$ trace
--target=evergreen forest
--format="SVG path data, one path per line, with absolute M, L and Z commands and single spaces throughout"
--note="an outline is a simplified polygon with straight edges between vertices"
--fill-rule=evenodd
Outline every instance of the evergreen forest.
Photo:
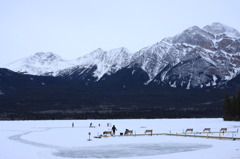
M 225 96 L 225 98 L 223 108 L 223 116 L 224 120 L 229 121 L 240 121 L 240 88 L 235 95 L 231 96 L 230 97 L 227 93 Z

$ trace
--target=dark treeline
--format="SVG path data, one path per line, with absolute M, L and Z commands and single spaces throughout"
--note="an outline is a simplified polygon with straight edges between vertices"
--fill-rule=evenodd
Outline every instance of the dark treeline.
M 73 113 L 65 113 L 61 112 L 57 113 L 10 113 L 2 115 L 0 115 L 0 120 L 61 120 L 82 119 L 136 119 L 143 118 L 141 119 L 160 118 L 200 118 L 204 117 L 208 118 L 210 117 L 215 118 L 220 116 L 218 115 L 212 115 L 215 110 L 211 111 L 207 110 L 189 110 L 185 111 L 167 110 L 149 110 L 147 111 L 128 111 L 110 112 L 106 112 L 104 113 L 95 111 L 95 112 Z
M 225 99 L 223 109 L 224 115 L 223 113 L 224 120 L 231 121 L 240 121 L 240 90 L 238 90 L 236 94 L 232 96 L 230 96 L 227 94 L 225 95 Z

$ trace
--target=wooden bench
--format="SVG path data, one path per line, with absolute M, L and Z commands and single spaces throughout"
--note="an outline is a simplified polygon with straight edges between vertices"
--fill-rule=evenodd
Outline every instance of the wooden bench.
M 104 135 L 110 134 L 111 136 L 112 132 L 113 131 L 104 131 L 103 134 Z
M 148 133 L 152 134 L 153 130 L 145 130 L 145 134 Z
M 208 131 L 210 132 L 211 128 L 204 128 L 203 132 Z
M 129 130 L 125 131 L 125 134 L 123 135 L 132 135 L 133 134 L 133 130 Z
M 193 132 L 193 128 L 190 128 L 186 129 L 185 133 L 186 132 Z
M 221 127 L 220 132 L 224 132 L 223 133 L 227 131 L 227 128 L 222 128 Z

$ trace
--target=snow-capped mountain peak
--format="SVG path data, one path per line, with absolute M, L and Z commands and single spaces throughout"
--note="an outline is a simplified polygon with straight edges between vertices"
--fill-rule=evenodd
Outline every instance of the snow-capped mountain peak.
M 68 76 L 71 78 L 78 78 L 87 81 L 93 81 L 104 80 L 111 77 L 111 75 L 124 68 L 133 70 L 133 72 L 139 69 L 145 72 L 148 77 L 143 79 L 149 80 L 144 82 L 145 84 L 156 83 L 173 87 L 183 87 L 189 89 L 192 87 L 202 87 L 215 86 L 219 83 L 223 83 L 228 80 L 230 80 L 240 73 L 240 34 L 237 30 L 220 23 L 214 23 L 201 28 L 195 26 L 188 28 L 181 33 L 173 37 L 165 38 L 153 45 L 144 48 L 134 53 L 132 53 L 123 47 L 110 50 L 104 50 L 99 48 L 75 60 L 69 61 L 63 59 L 58 55 L 51 53 L 37 53 L 32 56 L 13 63 L 7 67 L 17 72 L 25 72 L 30 74 L 39 75 Z
M 62 60 L 62 58 L 58 55 L 55 54 L 51 52 L 43 53 L 45 52 L 39 52 L 35 53 L 33 56 L 29 56 L 31 57 L 24 59 L 28 62 L 35 64 L 39 64 L 38 63 L 43 65 L 48 63 L 60 60 Z
M 18 60 L 12 63 L 6 65 L 6 68 L 8 68 L 14 71 L 28 74 L 37 75 L 52 75 L 56 74 L 55 72 L 66 67 L 68 67 L 71 65 L 69 61 L 65 60 L 64 60 L 58 55 L 51 52 L 43 53 L 45 52 L 38 52 L 31 56 L 30 56 L 26 58 Z
M 205 30 L 213 34 L 219 35 L 224 34 L 228 36 L 229 37 L 236 38 L 240 38 L 240 33 L 235 29 L 231 27 L 224 24 L 223 24 L 216 22 L 214 23 L 210 24 L 212 25 L 207 25 L 204 27 L 202 28 Z
M 173 37 L 172 43 L 173 42 L 175 44 L 180 43 L 178 44 L 184 43 L 188 44 L 202 47 L 208 49 L 213 49 L 213 44 L 212 39 L 216 38 L 215 37 L 214 35 L 196 26 L 194 26 L 185 30 L 181 33 Z
M 79 60 L 83 59 L 86 58 L 84 59 L 89 58 L 93 58 L 91 59 L 97 58 L 101 58 L 101 57 L 104 53 L 105 51 L 103 49 L 99 48 L 95 50 L 77 59 Z
M 132 55 L 127 49 L 122 47 L 123 48 L 119 48 L 106 51 L 100 48 L 97 49 L 77 59 L 76 62 L 77 65 L 71 68 L 63 70 L 58 75 L 62 76 L 63 75 L 65 76 L 71 74 L 78 74 L 78 76 L 80 76 L 86 72 L 93 69 L 94 68 L 93 76 L 98 80 L 105 74 L 110 74 L 114 73 L 120 69 L 127 66 L 129 63 L 130 59 Z M 83 70 L 79 72 L 77 68 L 83 68 Z M 77 71 L 72 71 L 72 70 L 76 70 Z

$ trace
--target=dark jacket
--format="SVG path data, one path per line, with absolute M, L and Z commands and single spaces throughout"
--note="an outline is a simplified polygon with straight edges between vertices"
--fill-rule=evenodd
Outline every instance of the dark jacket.
M 115 124 L 112 128 L 113 131 L 117 130 L 115 126 Z

